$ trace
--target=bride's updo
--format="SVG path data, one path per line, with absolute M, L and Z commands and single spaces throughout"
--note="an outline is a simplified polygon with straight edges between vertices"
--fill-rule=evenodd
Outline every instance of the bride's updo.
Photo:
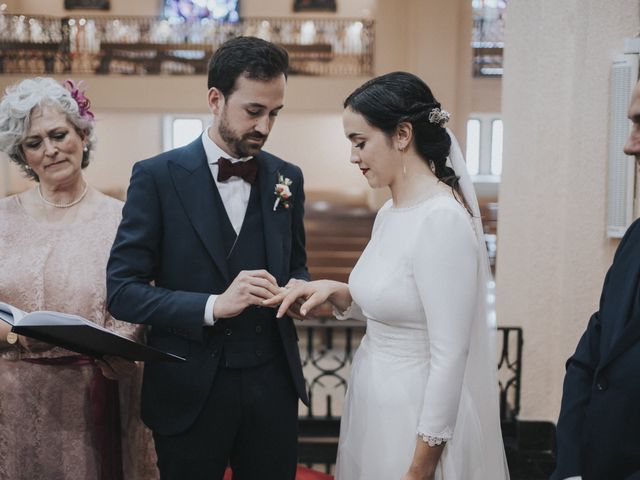
M 451 167 L 446 164 L 451 144 L 451 140 L 444 126 L 449 117 L 448 113 L 442 109 L 430 89 L 419 77 L 406 72 L 393 72 L 369 80 L 348 96 L 344 102 L 344 108 L 348 108 L 364 117 L 369 124 L 392 137 L 400 123 L 407 122 L 412 125 L 414 144 L 419 155 L 430 167 L 438 179 L 450 186 L 462 197 L 458 184 L 459 178 Z

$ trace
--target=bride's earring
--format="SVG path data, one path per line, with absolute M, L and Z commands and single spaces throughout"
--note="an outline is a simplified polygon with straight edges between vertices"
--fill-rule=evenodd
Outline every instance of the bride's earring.
M 403 177 L 405 177 L 407 176 L 407 172 L 404 152 L 405 154 L 405 148 L 399 147 L 400 154 L 401 158 L 402 168 Z

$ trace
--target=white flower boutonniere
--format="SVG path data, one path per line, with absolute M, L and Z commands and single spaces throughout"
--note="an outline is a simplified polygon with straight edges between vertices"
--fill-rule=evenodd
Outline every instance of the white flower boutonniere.
M 293 183 L 290 179 L 283 176 L 282 174 L 278 173 L 278 181 L 275 186 L 275 191 L 276 199 L 273 207 L 273 211 L 275 211 L 280 203 L 286 209 L 290 208 L 290 200 L 292 196 L 289 186 Z

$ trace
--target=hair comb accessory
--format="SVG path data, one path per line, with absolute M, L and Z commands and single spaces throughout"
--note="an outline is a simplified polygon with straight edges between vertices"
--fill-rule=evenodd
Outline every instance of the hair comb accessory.
M 430 123 L 435 124 L 441 127 L 443 127 L 446 122 L 448 122 L 451 116 L 449 112 L 445 110 L 441 110 L 440 108 L 436 107 L 431 110 L 429 114 L 428 119 Z
M 85 96 L 84 91 L 81 91 L 80 88 L 83 82 L 81 81 L 76 85 L 72 80 L 68 79 L 63 82 L 63 86 L 68 90 L 78 105 L 79 109 L 79 115 L 86 120 L 90 122 L 94 122 L 94 114 L 91 112 L 90 107 L 91 105 L 89 99 Z

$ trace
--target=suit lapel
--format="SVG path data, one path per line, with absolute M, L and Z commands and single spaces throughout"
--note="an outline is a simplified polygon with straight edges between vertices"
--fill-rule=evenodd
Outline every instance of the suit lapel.
M 602 368 L 603 368 L 621 354 L 637 342 L 640 337 L 640 311 L 638 311 L 638 303 L 636 300 L 636 307 L 633 311 L 628 309 L 626 315 L 632 314 L 634 316 L 624 325 L 616 325 L 616 327 L 622 331 L 615 332 L 617 334 L 610 350 L 602 363 Z
M 169 161 L 169 169 L 174 185 L 186 214 L 209 254 L 226 282 L 230 282 L 221 229 L 222 222 L 221 213 L 215 206 L 214 197 L 219 195 L 208 164 L 201 138 L 199 136 L 195 141 L 185 147 L 181 156 Z
M 638 287 L 640 287 L 640 254 L 637 249 L 632 247 L 636 244 L 634 237 L 627 242 L 625 250 L 621 252 L 619 258 L 614 261 L 614 265 L 608 275 L 610 279 L 607 291 L 608 298 L 602 313 L 602 318 L 614 322 L 610 327 L 607 340 L 607 349 L 603 358 L 602 367 L 609 363 L 632 345 L 640 336 L 640 301 Z
M 258 174 L 258 181 L 260 189 L 261 203 L 268 271 L 274 275 L 280 285 L 285 281 L 283 268 L 284 260 L 283 242 L 284 236 L 288 231 L 287 228 L 286 215 L 281 207 L 274 211 L 273 206 L 276 199 L 274 192 L 278 177 L 278 167 L 282 162 L 260 153 L 256 158 L 259 167 Z

